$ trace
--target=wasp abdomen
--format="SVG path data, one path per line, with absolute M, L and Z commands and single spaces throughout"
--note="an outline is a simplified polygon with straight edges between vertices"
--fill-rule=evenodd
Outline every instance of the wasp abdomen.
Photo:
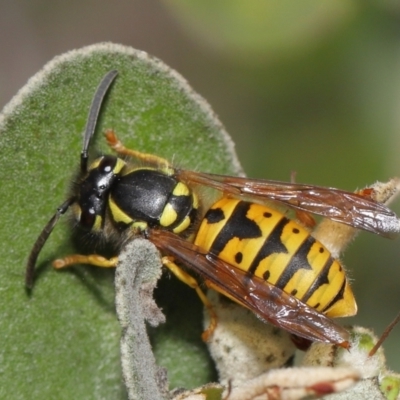
M 244 270 L 250 277 L 254 275 L 296 297 L 326 315 L 334 317 L 355 315 L 356 305 L 354 297 L 341 265 L 322 244 L 312 237 L 309 232 L 296 222 L 287 218 L 280 212 L 263 205 L 227 198 L 221 198 L 206 214 L 195 240 L 196 244 L 232 265 Z

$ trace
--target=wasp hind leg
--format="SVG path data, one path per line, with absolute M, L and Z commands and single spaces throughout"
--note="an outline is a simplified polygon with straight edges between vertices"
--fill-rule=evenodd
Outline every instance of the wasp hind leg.
M 86 264 L 98 267 L 107 268 L 116 268 L 118 261 L 118 257 L 113 257 L 109 259 L 103 257 L 95 254 L 91 255 L 87 255 L 73 254 L 75 255 L 70 255 L 63 258 L 54 260 L 52 264 L 55 269 L 59 269 L 68 267 L 72 265 L 79 264 Z
M 180 280 L 196 291 L 196 292 L 203 304 L 207 309 L 210 316 L 210 321 L 209 325 L 206 330 L 202 333 L 202 337 L 203 341 L 207 342 L 212 335 L 216 327 L 217 323 L 217 317 L 213 307 L 211 303 L 206 296 L 195 279 L 184 271 L 173 262 L 171 258 L 167 257 L 163 257 L 162 260 L 163 265 L 166 267 Z
M 139 152 L 139 151 L 127 148 L 123 144 L 118 138 L 116 134 L 112 129 L 108 129 L 105 133 L 105 136 L 108 146 L 115 151 L 118 155 L 123 156 L 129 156 L 137 159 L 145 163 L 153 166 L 163 170 L 170 175 L 174 174 L 174 169 L 170 163 L 165 159 L 152 154 Z

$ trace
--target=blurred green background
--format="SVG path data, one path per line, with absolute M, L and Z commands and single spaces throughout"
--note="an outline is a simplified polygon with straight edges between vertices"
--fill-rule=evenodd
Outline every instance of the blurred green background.
M 47 0 L 0 0 L 0 108 L 7 103 L 20 87 L 48 61 L 55 56 L 71 49 L 102 41 L 112 41 L 144 50 L 161 59 L 184 76 L 198 93 L 207 99 L 235 141 L 238 155 L 248 176 L 288 180 L 292 171 L 297 171 L 297 181 L 352 190 L 378 180 L 385 180 L 400 173 L 400 2 L 392 0 L 336 1 L 304 0 L 300 2 L 283 0 L 270 1 L 148 0 L 121 0 L 117 2 L 100 2 L 93 0 L 58 2 Z M 354 289 L 359 305 L 359 314 L 348 322 L 371 327 L 379 334 L 400 309 L 400 257 L 399 240 L 391 241 L 363 232 L 342 258 L 354 282 Z M 385 344 L 389 367 L 400 372 L 400 326 Z M 400 213 L 400 200 L 392 207 Z

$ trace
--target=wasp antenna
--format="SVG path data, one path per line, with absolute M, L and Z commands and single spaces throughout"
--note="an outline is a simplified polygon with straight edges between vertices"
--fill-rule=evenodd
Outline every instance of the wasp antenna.
M 105 96 L 110 86 L 118 74 L 118 71 L 112 70 L 107 73 L 103 78 L 98 87 L 93 98 L 90 109 L 86 125 L 82 151 L 81 154 L 81 171 L 85 173 L 87 169 L 88 153 L 88 149 L 90 142 L 95 130 L 98 119 L 99 112 Z
M 71 197 L 60 206 L 57 209 L 57 211 L 49 221 L 44 228 L 37 239 L 33 247 L 29 256 L 26 269 L 25 280 L 25 284 L 28 289 L 32 289 L 33 285 L 35 265 L 36 265 L 37 258 L 40 252 L 51 233 L 53 229 L 60 217 L 62 215 L 66 212 L 70 205 L 75 201 L 75 197 Z

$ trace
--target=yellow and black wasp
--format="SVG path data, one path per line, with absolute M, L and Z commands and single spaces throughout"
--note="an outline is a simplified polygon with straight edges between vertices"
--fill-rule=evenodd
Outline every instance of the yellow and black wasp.
M 119 251 L 127 242 L 140 235 L 152 242 L 163 253 L 162 263 L 182 280 L 195 288 L 205 305 L 212 311 L 210 304 L 196 281 L 182 266 L 202 279 L 206 286 L 212 288 L 254 312 L 258 317 L 305 339 L 332 343 L 345 347 L 349 346 L 347 331 L 332 321 L 331 317 L 350 316 L 356 314 L 357 306 L 341 263 L 333 258 L 325 246 L 314 238 L 304 226 L 265 203 L 276 202 L 302 212 L 313 213 L 361 229 L 387 236 L 398 232 L 400 227 L 396 215 L 384 205 L 371 199 L 368 190 L 361 194 L 315 186 L 210 174 L 175 168 L 166 160 L 157 156 L 125 148 L 112 130 L 105 133 L 108 144 L 118 155 L 103 155 L 88 165 L 88 151 L 103 100 L 118 72 L 112 70 L 102 80 L 94 96 L 88 118 L 80 161 L 80 173 L 67 200 L 61 205 L 40 234 L 29 256 L 26 275 L 26 286 L 32 288 L 34 269 L 38 255 L 60 217 L 70 208 L 79 226 L 105 242 L 113 243 Z M 59 268 L 78 263 L 86 263 L 102 267 L 116 267 L 118 257 L 109 260 L 97 255 L 73 255 L 54 262 L 55 267 Z M 210 207 L 202 197 L 202 187 L 212 188 L 220 195 Z M 216 322 L 213 316 L 206 336 L 212 333 Z

